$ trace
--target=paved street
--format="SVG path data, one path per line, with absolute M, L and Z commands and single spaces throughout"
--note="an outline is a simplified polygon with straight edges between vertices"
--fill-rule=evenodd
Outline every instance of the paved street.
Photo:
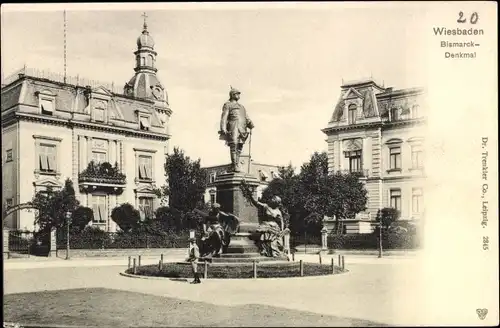
M 378 258 L 371 256 L 353 256 L 345 258 L 348 273 L 332 276 L 296 278 L 245 280 L 204 280 L 201 285 L 191 285 L 184 282 L 166 279 L 162 280 L 152 280 L 128 278 L 118 275 L 126 269 L 127 259 L 83 259 L 43 261 L 16 261 L 5 262 L 4 287 L 5 294 L 39 291 L 81 288 L 105 288 L 136 292 L 229 306 L 249 304 L 261 304 L 294 310 L 309 311 L 319 314 L 368 320 L 381 323 L 404 325 L 418 322 L 424 308 L 419 302 L 422 290 L 415 279 L 418 275 L 419 266 L 418 257 Z M 318 260 L 315 255 L 303 255 L 296 258 L 314 262 Z M 146 264 L 158 263 L 158 258 L 144 258 L 142 262 Z

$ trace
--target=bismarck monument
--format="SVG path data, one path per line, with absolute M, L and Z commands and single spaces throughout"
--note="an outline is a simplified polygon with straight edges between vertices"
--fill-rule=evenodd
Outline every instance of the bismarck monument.
M 240 91 L 231 87 L 229 94 L 229 100 L 223 105 L 220 125 L 219 138 L 224 141 L 230 150 L 231 170 L 218 176 L 214 183 L 216 187 L 216 198 L 221 207 L 224 211 L 232 213 L 236 216 L 241 219 L 239 230 L 231 239 L 231 243 L 225 252 L 230 253 L 257 252 L 257 246 L 249 238 L 257 229 L 259 223 L 258 218 L 257 208 L 247 200 L 240 187 L 243 181 L 248 185 L 255 190 L 258 184 L 258 179 L 249 173 L 249 165 L 251 165 L 250 154 L 242 156 L 243 147 L 251 135 L 251 130 L 255 127 L 244 106 L 238 102 L 240 98 Z
M 266 224 L 267 220 L 259 220 L 258 207 L 264 206 L 264 214 L 274 211 L 265 204 L 256 201 L 256 188 L 259 183 L 257 178 L 250 173 L 251 158 L 250 154 L 251 138 L 251 132 L 254 126 L 244 106 L 238 102 L 241 92 L 231 87 L 229 94 L 229 100 L 223 105 L 220 123 L 219 139 L 224 140 L 230 151 L 231 171 L 218 175 L 214 183 L 216 187 L 217 201 L 221 206 L 222 210 L 233 214 L 240 219 L 238 231 L 231 236 L 231 240 L 224 252 L 227 256 L 245 253 L 248 257 L 262 255 L 276 259 L 282 256 L 275 253 L 265 252 L 265 245 L 270 243 L 269 236 L 272 235 L 282 240 L 283 224 L 272 231 L 262 229 Z M 245 143 L 249 141 L 249 153 L 244 155 L 242 153 Z M 282 220 L 281 216 L 277 216 L 273 219 Z

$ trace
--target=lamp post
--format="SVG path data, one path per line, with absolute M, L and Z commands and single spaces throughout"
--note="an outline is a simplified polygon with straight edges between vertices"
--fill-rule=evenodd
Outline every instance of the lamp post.
M 378 250 L 379 248 L 378 258 L 382 258 L 382 231 L 383 227 L 382 224 L 382 218 L 380 215 L 378 224 L 379 230 L 379 241 Z
M 67 233 L 66 254 L 66 256 L 65 260 L 69 260 L 70 258 L 70 221 L 72 213 L 69 211 L 67 211 L 65 215 L 66 219 Z

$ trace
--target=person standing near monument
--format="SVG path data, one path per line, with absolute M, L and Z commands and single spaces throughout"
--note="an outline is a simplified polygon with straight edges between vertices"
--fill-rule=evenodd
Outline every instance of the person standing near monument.
M 196 239 L 194 238 L 190 238 L 189 240 L 190 244 L 190 248 L 188 261 L 191 263 L 192 270 L 194 278 L 194 280 L 190 283 L 194 284 L 198 284 L 201 283 L 197 270 L 198 262 L 200 255 L 199 249 L 196 243 Z
M 248 129 L 253 130 L 254 126 L 247 113 L 245 107 L 238 102 L 241 92 L 231 87 L 229 94 L 229 100 L 223 105 L 220 126 L 219 136 L 221 140 L 225 140 L 230 149 L 230 155 L 232 168 L 233 172 L 240 172 L 240 156 L 244 145 L 249 135 Z

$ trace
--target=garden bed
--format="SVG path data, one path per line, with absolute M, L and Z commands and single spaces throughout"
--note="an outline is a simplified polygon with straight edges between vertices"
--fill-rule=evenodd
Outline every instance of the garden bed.
M 180 278 L 193 278 L 192 270 L 190 265 L 177 263 L 165 263 L 160 271 L 158 265 L 151 265 L 141 266 L 136 268 L 136 275 L 155 277 Z M 207 278 L 224 279 L 232 279 L 253 278 L 253 263 L 245 263 L 240 265 L 225 265 L 217 264 L 217 266 L 208 266 Z M 257 278 L 275 278 L 300 277 L 300 266 L 299 262 L 288 262 L 278 264 L 274 263 L 270 264 L 259 263 L 257 266 Z M 316 276 L 336 274 L 344 272 L 340 267 L 334 266 L 333 274 L 331 265 L 308 263 L 303 263 L 303 276 Z M 204 272 L 204 263 L 198 263 L 198 271 L 202 276 Z M 126 274 L 133 274 L 133 267 L 126 270 Z

